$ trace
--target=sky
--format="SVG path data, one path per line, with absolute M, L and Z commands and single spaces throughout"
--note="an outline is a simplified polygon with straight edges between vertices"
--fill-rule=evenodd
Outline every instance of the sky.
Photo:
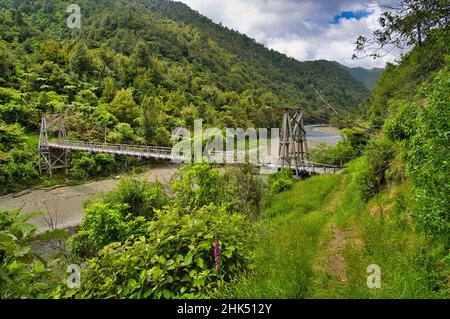
M 307 61 L 323 59 L 334 61 L 352 67 L 360 66 L 365 68 L 384 67 L 387 62 L 393 62 L 398 58 L 399 52 L 390 54 L 380 59 L 366 58 L 352 61 L 355 46 L 354 42 L 359 35 L 370 37 L 373 30 L 377 29 L 378 23 L 378 17 L 382 14 L 382 9 L 366 0 L 345 0 L 341 1 L 329 0 L 177 0 L 186 4 L 195 10 L 216 22 L 245 34 L 268 47 L 283 53 L 300 61 Z

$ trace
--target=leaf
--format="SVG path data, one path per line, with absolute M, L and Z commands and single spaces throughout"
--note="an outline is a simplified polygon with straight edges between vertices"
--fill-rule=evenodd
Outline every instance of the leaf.
M 22 257 L 29 253 L 31 251 L 31 247 L 30 246 L 26 246 L 21 249 L 14 252 L 14 255 L 17 257 Z
M 192 252 L 190 252 L 185 256 L 183 265 L 185 265 L 186 266 L 191 264 L 192 262 L 193 255 Z
M 69 234 L 68 233 L 66 230 L 62 229 L 53 229 L 55 230 L 50 230 L 42 234 L 41 237 L 42 240 L 48 240 L 63 239 L 67 238 Z
M 14 240 L 12 235 L 3 233 L 4 232 L 0 232 L 0 243 L 10 243 L 14 241 L 12 240 Z
M 197 265 L 201 268 L 204 268 L 204 260 L 200 257 L 199 256 L 196 260 Z

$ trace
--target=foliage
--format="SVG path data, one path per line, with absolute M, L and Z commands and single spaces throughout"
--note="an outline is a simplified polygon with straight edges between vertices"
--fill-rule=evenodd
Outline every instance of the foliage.
M 27 138 L 23 130 L 19 124 L 12 125 L 8 125 L 0 121 L 0 195 L 19 190 L 25 187 L 30 186 L 38 180 L 38 172 L 36 168 L 37 158 L 36 152 L 32 150 Z
M 419 108 L 414 124 L 414 128 L 409 139 L 404 142 L 407 150 L 406 159 L 407 170 L 414 184 L 412 191 L 414 195 L 415 207 L 413 211 L 414 215 L 427 230 L 444 234 L 448 232 L 449 222 L 450 200 L 448 195 L 450 191 L 450 173 L 448 168 L 450 161 L 449 143 L 450 125 L 449 121 L 450 115 L 449 101 L 450 83 L 450 72 L 448 67 L 440 71 L 430 83 L 426 83 L 422 89 L 426 99 L 426 104 Z
M 156 182 L 152 183 L 134 178 L 125 178 L 121 179 L 117 188 L 104 196 L 103 202 L 110 204 L 125 204 L 126 206 L 125 210 L 126 212 L 135 216 L 143 216 L 149 219 L 153 217 L 156 211 L 161 209 L 168 204 L 169 199 L 165 192 L 163 184 Z
M 251 164 L 245 164 L 237 167 L 232 167 L 227 169 L 223 177 L 224 179 L 224 185 L 225 201 L 230 204 L 228 210 L 232 212 L 238 212 L 247 216 L 250 220 L 255 221 L 258 219 L 263 207 L 267 185 L 263 181 L 259 175 L 259 169 Z
M 149 232 L 149 226 L 147 220 L 143 217 L 136 217 L 127 212 L 128 206 L 125 204 L 116 204 L 116 205 L 100 203 L 95 203 L 86 208 L 85 216 L 80 226 L 80 231 L 68 241 L 68 246 L 72 254 L 76 257 L 80 258 L 93 257 L 100 249 L 109 244 L 115 242 L 123 242 L 133 235 L 139 236 L 144 235 Z
M 70 163 L 71 163 L 71 167 L 69 171 L 70 177 L 74 180 L 82 180 L 93 177 L 98 176 L 103 176 L 111 174 L 115 169 L 117 165 L 115 159 L 111 155 L 105 154 L 97 154 L 93 155 L 81 154 L 73 154 Z
M 141 237 L 131 237 L 123 244 L 118 243 L 109 245 L 102 250 L 97 257 L 90 260 L 84 275 L 86 279 L 77 297 L 86 298 L 201 298 L 212 296 L 220 285 L 222 280 L 228 280 L 235 274 L 244 267 L 250 255 L 248 250 L 251 245 L 250 236 L 248 231 L 252 227 L 245 221 L 245 216 L 237 214 L 230 215 L 222 209 L 212 204 L 189 214 L 180 215 L 174 211 L 160 212 L 157 219 L 149 224 L 152 231 Z M 221 251 L 221 267 L 219 273 L 215 271 L 213 249 L 213 237 L 218 237 Z
M 356 46 L 356 51 L 360 54 L 366 54 L 369 50 L 369 56 L 376 58 L 382 56 L 383 52 L 390 46 L 401 48 L 413 46 L 422 46 L 423 42 L 430 37 L 435 29 L 445 29 L 448 33 L 448 27 L 450 20 L 450 10 L 448 6 L 448 2 L 444 0 L 400 0 L 383 6 L 387 9 L 378 20 L 380 28 L 374 31 L 372 40 L 362 36 L 357 39 Z
M 8 211 L 0 210 L 0 298 L 38 298 L 46 295 L 50 288 L 48 284 L 51 280 L 51 272 L 45 260 L 33 252 L 30 243 L 33 238 L 36 234 L 36 227 L 30 224 L 28 220 L 41 214 L 33 212 L 26 214 L 21 214 L 17 211 Z M 61 234 L 50 231 L 42 235 L 49 239 L 60 238 Z
M 335 145 L 330 146 L 325 143 L 320 143 L 315 147 L 311 150 L 310 155 L 312 160 L 317 163 L 321 163 L 333 165 L 342 165 L 352 159 L 356 156 L 356 152 L 351 143 L 349 139 L 345 139 L 340 141 Z
M 370 140 L 363 157 L 365 166 L 359 176 L 360 185 L 364 200 L 368 200 L 373 196 L 380 192 L 387 182 L 386 174 L 395 157 L 396 148 L 395 144 L 382 135 Z
M 294 183 L 293 177 L 293 173 L 291 169 L 284 169 L 270 176 L 269 181 L 270 189 L 272 193 L 277 194 L 287 190 L 291 188 Z
M 250 177 L 245 175 L 254 172 L 248 168 L 242 172 L 231 172 L 223 176 L 208 164 L 199 164 L 191 167 L 187 167 L 173 184 L 172 198 L 167 197 L 161 184 L 156 183 L 152 184 L 134 179 L 125 179 L 121 181 L 118 188 L 105 196 L 102 202 L 95 203 L 87 207 L 85 218 L 80 226 L 80 230 L 69 242 L 70 251 L 78 258 L 90 258 L 87 268 L 83 274 L 83 288 L 75 296 L 82 298 L 172 298 L 187 297 L 196 298 L 213 296 L 224 281 L 229 281 L 240 271 L 246 268 L 252 257 L 251 250 L 254 224 L 248 218 L 257 215 L 256 211 L 245 211 L 246 215 L 234 210 L 243 207 L 261 207 L 257 199 L 245 205 L 241 194 L 226 191 L 229 189 L 235 190 L 238 186 L 256 182 Z M 214 239 L 218 239 L 220 250 L 220 272 L 216 273 L 214 255 Z M 229 186 L 225 189 L 226 196 L 222 195 L 219 187 L 216 192 L 211 192 L 214 188 L 211 183 L 218 183 Z M 64 296 L 71 293 L 60 287 L 58 291 Z M 207 199 L 202 199 L 207 190 L 211 193 Z M 247 177 L 247 181 L 238 180 L 242 176 Z

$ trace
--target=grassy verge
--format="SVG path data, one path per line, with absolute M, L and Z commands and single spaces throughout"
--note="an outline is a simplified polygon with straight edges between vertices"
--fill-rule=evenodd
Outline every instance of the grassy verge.
M 226 296 L 237 298 L 303 298 L 307 296 L 312 273 L 312 265 L 319 237 L 329 215 L 322 209 L 339 187 L 340 178 L 336 176 L 318 176 L 294 185 L 292 189 L 276 196 L 271 199 L 261 221 L 261 232 L 259 241 L 255 251 L 256 257 L 253 267 L 254 271 L 239 278 Z
M 364 164 L 363 160 L 355 160 L 343 175 L 314 177 L 296 184 L 292 189 L 271 198 L 261 220 L 261 229 L 258 242 L 253 252 L 256 256 L 252 271 L 239 277 L 223 297 L 246 298 L 448 298 L 448 253 L 445 241 L 434 241 L 414 227 L 414 223 L 408 213 L 409 185 L 405 184 L 389 187 L 366 203 L 362 200 L 360 182 L 361 170 Z M 379 265 L 381 269 L 381 289 L 371 289 L 367 288 L 367 267 L 373 264 Z
M 443 242 L 433 242 L 426 236 L 414 228 L 414 224 L 407 212 L 409 189 L 407 184 L 390 187 L 366 203 L 362 201 L 359 189 L 358 180 L 361 161 L 355 161 L 350 167 L 344 177 L 345 188 L 341 203 L 337 207 L 330 223 L 345 235 L 345 244 L 341 252 L 346 264 L 346 279 L 343 283 L 330 273 L 322 271 L 315 274 L 315 286 L 311 297 L 320 298 L 443 298 L 448 297 L 446 272 L 444 259 L 445 253 L 445 246 Z M 381 289 L 368 289 L 366 282 L 368 274 L 367 267 L 372 264 L 381 266 Z

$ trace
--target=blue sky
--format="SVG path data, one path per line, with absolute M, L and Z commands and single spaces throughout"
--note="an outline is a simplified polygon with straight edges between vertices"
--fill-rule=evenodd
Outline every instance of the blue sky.
M 382 11 L 377 5 L 369 2 L 373 0 L 345 0 L 341 1 L 329 0 L 179 0 L 216 22 L 248 35 L 266 46 L 302 61 L 324 59 L 337 61 L 345 65 L 353 67 L 360 66 L 368 68 L 385 66 L 386 62 L 392 62 L 399 56 L 398 52 L 376 60 L 369 58 L 354 61 L 350 58 L 354 52 L 356 38 L 360 35 L 370 37 L 372 33 L 378 26 L 378 19 Z
M 361 10 L 355 11 L 344 11 L 334 17 L 331 23 L 335 24 L 339 24 L 342 18 L 343 19 L 354 19 L 359 20 L 367 17 L 372 14 L 371 13 L 369 10 L 365 9 Z

